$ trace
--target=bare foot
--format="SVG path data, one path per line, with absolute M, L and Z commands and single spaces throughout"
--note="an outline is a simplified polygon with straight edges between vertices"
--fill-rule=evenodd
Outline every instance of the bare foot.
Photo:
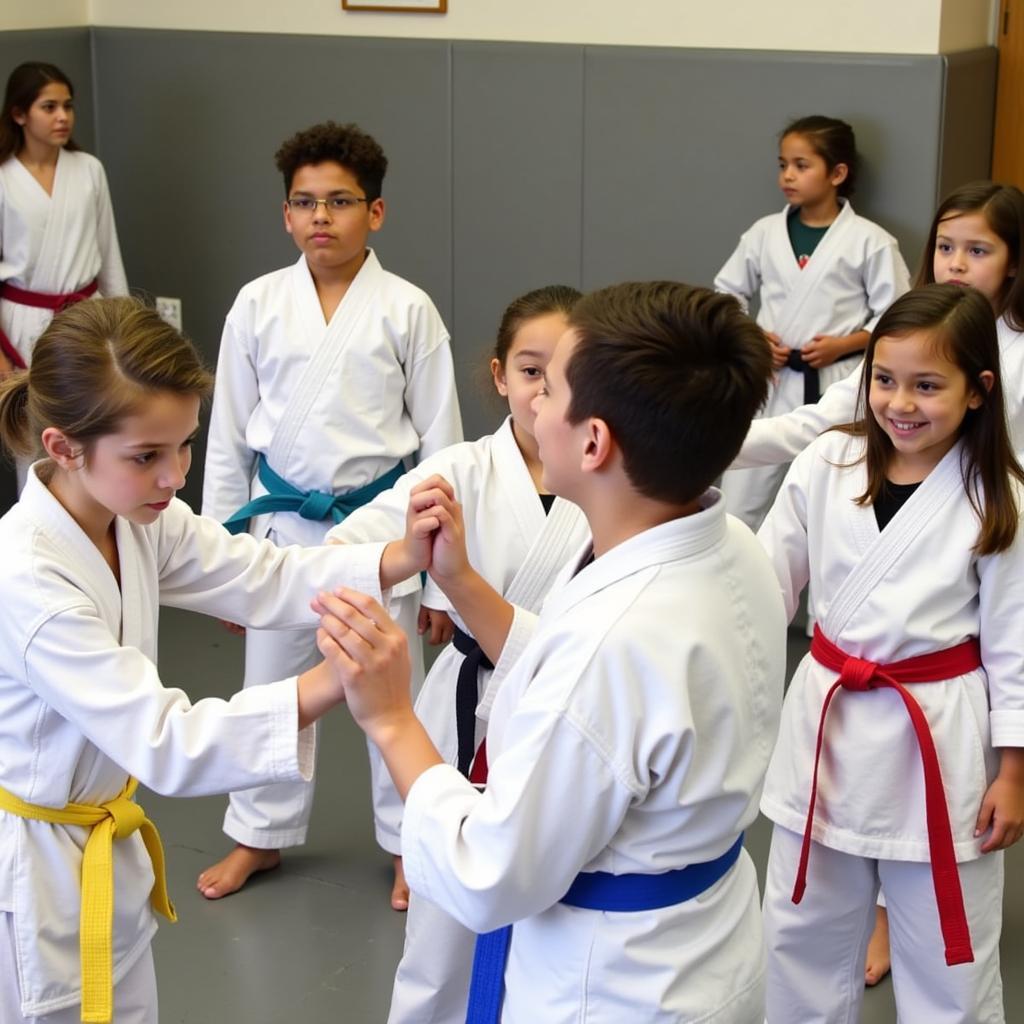
M 275 849 L 259 849 L 238 844 L 226 857 L 200 874 L 197 881 L 197 889 L 207 899 L 218 899 L 236 892 L 244 886 L 252 874 L 275 869 L 281 864 L 280 851 Z
M 869 987 L 875 986 L 889 974 L 891 966 L 889 928 L 887 912 L 884 907 L 876 906 L 876 918 L 875 927 L 869 942 L 865 964 L 865 984 Z
M 409 904 L 409 888 L 405 878 L 402 857 L 394 854 L 393 858 L 394 868 L 394 881 L 391 896 L 391 908 L 397 911 L 407 911 Z

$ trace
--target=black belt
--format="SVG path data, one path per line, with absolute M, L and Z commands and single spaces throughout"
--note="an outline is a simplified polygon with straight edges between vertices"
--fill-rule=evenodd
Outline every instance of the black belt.
M 494 666 L 474 638 L 455 626 L 452 641 L 457 651 L 465 656 L 459 670 L 456 686 L 456 718 L 458 753 L 457 758 L 457 769 L 467 778 L 476 752 L 475 736 L 476 732 L 476 710 L 479 700 L 478 674 L 480 669 L 492 670 Z
M 818 402 L 821 396 L 819 375 L 818 370 L 802 359 L 800 350 L 792 349 L 789 354 L 785 366 L 803 375 L 804 381 L 804 404 L 813 404 Z

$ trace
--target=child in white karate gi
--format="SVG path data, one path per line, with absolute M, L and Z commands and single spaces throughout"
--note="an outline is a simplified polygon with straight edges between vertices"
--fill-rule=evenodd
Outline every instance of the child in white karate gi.
M 1024 633 L 1024 539 L 1019 528 L 1024 473 L 1013 454 L 1004 414 L 997 333 L 991 306 L 979 290 L 932 283 L 903 296 L 878 320 L 866 354 L 861 418 L 821 437 L 796 458 L 758 536 L 773 559 L 790 615 L 807 581 L 815 583 L 820 615 L 810 653 L 798 667 L 786 698 L 780 737 L 768 773 L 761 810 L 775 822 L 765 899 L 769 968 L 767 1020 L 771 1023 L 858 1019 L 865 958 L 880 885 L 887 896 L 895 996 L 900 1020 L 946 1024 L 1003 1021 L 998 949 L 1002 910 L 1002 858 L 998 851 L 1018 841 L 1024 828 Z
M 737 296 L 745 306 L 756 296 L 761 301 L 757 319 L 769 339 L 776 374 L 761 416 L 775 416 L 814 400 L 832 383 L 846 376 L 859 361 L 872 327 L 887 306 L 909 288 L 909 275 L 895 239 L 876 224 L 855 214 L 849 200 L 856 183 L 858 159 L 853 129 L 841 120 L 815 115 L 794 120 L 780 135 L 778 184 L 788 203 L 782 211 L 759 219 L 741 238 L 738 247 L 715 278 L 714 288 Z M 784 464 L 753 469 L 729 470 L 721 482 L 729 510 L 756 530 L 768 511 L 785 471 Z
M 1016 186 L 980 181 L 961 186 L 943 200 L 933 218 L 916 282 L 918 286 L 934 282 L 975 287 L 989 302 L 996 316 L 1002 386 L 1011 443 L 1016 452 L 1024 451 L 1024 278 L 1018 273 L 1024 229 L 1024 195 Z M 831 386 L 816 404 L 804 405 L 789 413 L 754 421 L 734 466 L 747 467 L 787 463 L 825 430 L 856 419 L 862 371 L 860 365 L 845 378 Z M 865 966 L 865 983 L 874 985 L 889 972 L 888 925 L 884 909 L 880 906 Z
M 55 65 L 29 61 L 16 67 L 8 77 L 0 120 L 0 373 L 29 365 L 34 344 L 56 310 L 94 294 L 126 295 L 128 288 L 117 239 L 109 191 L 103 167 L 97 159 L 79 149 L 72 136 L 75 121 L 74 90 L 70 79 Z M 30 457 L 17 461 L 19 491 L 23 487 Z
M 463 439 L 448 335 L 432 302 L 422 290 L 385 270 L 366 241 L 383 224 L 385 209 L 381 192 L 387 161 L 378 143 L 355 126 L 325 122 L 298 133 L 283 144 L 275 157 L 285 185 L 284 224 L 302 254 L 296 263 L 244 285 L 227 317 L 220 348 L 204 480 L 203 513 L 279 544 L 320 545 L 329 527 L 396 481 L 411 463 Z M 201 873 L 196 886 L 206 898 L 219 898 L 239 889 L 253 872 L 277 867 L 281 849 L 305 842 L 314 788 L 310 780 L 232 793 L 223 829 L 238 844 L 224 859 Z M 318 658 L 313 635 L 247 632 L 245 686 L 258 686 L 307 667 Z M 400 839 L 377 814 L 377 841 L 396 858 L 392 906 L 404 910 L 408 892 L 400 872 Z M 419 589 L 413 581 L 399 602 L 397 617 L 415 638 Z M 375 751 L 370 750 L 374 808 L 387 799 L 391 785 Z M 413 687 L 422 682 L 422 658 L 415 644 Z
M 155 664 L 160 603 L 193 610 L 262 628 L 309 630 L 311 595 L 342 580 L 378 592 L 416 569 L 401 544 L 288 550 L 247 536 L 232 537 L 215 521 L 199 517 L 174 496 L 189 469 L 200 405 L 213 384 L 191 345 L 150 310 L 125 297 L 85 301 L 57 315 L 37 343 L 31 367 L 0 382 L 0 439 L 8 450 L 25 453 L 41 442 L 47 457 L 33 465 L 19 502 L 0 520 L 5 566 L 0 582 L 0 830 L 0 1019 L 6 1024 L 97 1022 L 156 1024 L 158 1013 L 151 947 L 158 912 L 174 919 L 164 880 L 162 850 L 155 829 L 132 798 L 137 782 L 167 795 L 202 795 L 311 776 L 315 749 L 312 722 L 344 698 L 328 664 L 234 696 L 191 702 L 183 690 L 162 685 Z
M 1024 195 L 1016 186 L 980 181 L 959 187 L 941 202 L 933 219 L 915 284 L 919 286 L 930 282 L 963 284 L 978 289 L 989 301 L 996 316 L 1004 396 L 1013 445 L 1017 452 L 1024 450 L 1024 277 L 1019 272 L 1024 241 Z M 835 425 L 854 420 L 861 375 L 860 364 L 847 377 L 828 388 L 817 404 L 804 405 L 785 414 L 754 420 L 734 465 L 738 467 L 768 466 L 789 462 L 821 433 Z
M 590 534 L 579 507 L 544 491 L 534 429 L 533 401 L 543 383 L 543 374 L 580 292 L 562 285 L 539 288 L 515 299 L 502 314 L 490 367 L 497 392 L 507 400 L 510 415 L 495 434 L 451 447 L 424 460 L 394 486 L 331 530 L 327 538 L 359 543 L 402 536 L 411 488 L 436 473 L 448 480 L 460 496 L 469 558 L 483 578 L 509 601 L 536 613 L 557 575 Z M 396 974 L 388 1024 L 461 1024 L 465 1020 L 468 984 L 476 935 L 429 901 L 414 897 L 410 903 L 404 952 Z M 433 663 L 414 708 L 442 756 L 475 782 L 486 777 L 486 753 L 479 750 L 496 693 L 491 681 L 493 668 L 455 611 L 459 633 Z M 432 581 L 426 583 L 423 604 L 436 616 L 451 607 Z M 399 832 L 402 807 L 398 800 L 394 830 Z
M 495 666 L 498 691 L 485 736 L 490 773 L 482 793 L 441 757 L 413 712 L 403 671 L 405 638 L 374 599 L 345 590 L 320 597 L 322 650 L 346 675 L 346 698 L 355 719 L 378 743 L 406 805 L 401 836 L 410 889 L 480 933 L 467 1021 L 561 1024 L 582 1019 L 751 1023 L 763 1020 L 763 949 L 756 879 L 739 837 L 752 820 L 776 729 L 784 661 L 784 626 L 777 582 L 748 528 L 726 515 L 720 493 L 708 487 L 733 456 L 766 390 L 772 362 L 762 334 L 730 297 L 669 282 L 605 288 L 580 300 L 546 370 L 533 424 L 546 488 L 582 507 L 592 534 L 549 594 L 539 618 L 506 602 L 467 563 L 462 512 L 443 478 L 428 479 L 410 496 L 410 526 L 435 528 L 430 571 Z

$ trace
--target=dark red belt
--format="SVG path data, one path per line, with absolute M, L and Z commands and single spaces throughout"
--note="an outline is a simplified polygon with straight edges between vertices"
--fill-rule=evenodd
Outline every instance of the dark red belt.
M 966 674 L 981 667 L 980 646 L 975 637 L 952 648 L 883 665 L 849 656 L 834 644 L 815 626 L 810 653 L 824 667 L 839 673 L 839 678 L 826 694 L 819 723 L 809 806 L 793 899 L 798 904 L 804 895 L 818 780 L 818 769 L 824 738 L 825 721 L 830 702 L 839 688 L 861 692 L 881 688 L 894 689 L 900 695 L 915 731 L 924 771 L 927 827 L 932 875 L 948 966 L 974 961 L 938 758 L 927 719 L 918 702 L 902 684 L 938 682 Z
M 89 298 L 98 291 L 98 281 L 94 280 L 81 289 L 67 294 L 55 294 L 35 292 L 20 288 L 8 282 L 0 283 L 0 298 L 21 305 L 58 311 L 68 306 Z M 0 348 L 15 367 L 24 369 L 26 365 L 23 358 L 0 327 Z

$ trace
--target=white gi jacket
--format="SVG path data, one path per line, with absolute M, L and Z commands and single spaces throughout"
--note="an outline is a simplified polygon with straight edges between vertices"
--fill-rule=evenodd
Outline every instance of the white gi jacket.
M 98 805 L 121 792 L 130 773 L 154 791 L 187 797 L 310 777 L 313 766 L 313 729 L 297 734 L 297 692 L 295 678 L 237 693 L 230 701 L 209 698 L 192 704 L 184 691 L 163 686 L 155 668 L 159 603 L 185 608 L 263 628 L 312 628 L 317 623 L 308 603 L 315 591 L 344 583 L 380 597 L 379 562 L 383 545 L 310 550 L 282 549 L 246 536 L 232 538 L 212 520 L 199 518 L 177 499 L 149 526 L 116 519 L 121 588 L 100 553 L 37 476 L 36 463 L 19 502 L 0 521 L 5 568 L 0 583 L 0 785 L 25 801 L 59 809 L 71 801 Z M 81 860 L 88 829 L 25 819 L 0 811 L 0 909 L 13 915 L 25 1015 L 43 1015 L 80 1001 L 79 924 Z M 139 833 L 114 844 L 114 982 L 144 953 L 157 926 L 148 901 L 154 875 Z
M 788 204 L 782 211 L 759 219 L 740 239 L 739 245 L 715 278 L 714 289 L 736 296 L 746 308 L 754 297 L 761 298 L 756 322 L 765 330 L 778 334 L 785 345 L 798 351 L 818 334 L 844 336 L 861 329 L 871 330 L 881 313 L 910 287 L 909 275 L 895 239 L 878 225 L 855 214 L 850 203 L 843 199 L 841 209 L 802 270 L 794 255 L 787 228 Z M 764 415 L 770 415 L 800 406 L 803 400 L 803 375 L 786 367 L 777 373 Z M 821 391 L 850 372 L 859 357 L 854 354 L 818 371 Z
M 819 435 L 833 426 L 853 422 L 858 416 L 858 400 L 862 383 L 863 359 L 850 374 L 827 389 L 818 403 L 801 406 L 787 413 L 754 421 L 732 468 L 737 469 L 779 464 L 790 461 Z M 1024 333 L 1014 330 L 1003 316 L 997 320 L 997 329 L 1004 401 L 1011 442 L 1018 453 L 1024 451 Z
M 677 906 L 640 913 L 593 912 L 557 903 L 580 870 L 656 873 L 719 857 L 754 819 L 764 771 L 775 739 L 785 661 L 785 628 L 777 583 L 748 529 L 725 515 L 720 493 L 711 491 L 701 512 L 636 535 L 573 575 L 578 559 L 569 564 L 564 587 L 553 589 L 538 620 L 517 609 L 517 641 L 535 624 L 535 632 L 517 661 L 518 641 L 504 651 L 494 674 L 501 682 L 487 731 L 491 775 L 481 795 L 449 765 L 435 766 L 419 777 L 408 795 L 402 835 L 406 874 L 415 895 L 430 899 L 476 931 L 485 931 L 514 921 L 503 1020 L 509 1022 L 608 1020 L 753 1022 L 764 1018 L 760 990 L 763 956 L 756 882 L 748 856 L 704 895 Z
M 203 513 L 222 522 L 264 489 L 255 476 L 257 456 L 264 453 L 274 471 L 300 490 L 345 493 L 370 483 L 410 456 L 424 457 L 463 439 L 448 334 L 432 302 L 422 290 L 383 269 L 371 249 L 328 325 L 325 320 L 304 255 L 293 266 L 262 276 L 243 287 L 227 317 L 221 342 L 204 475 Z M 320 544 L 325 524 L 302 519 L 297 513 L 279 513 L 254 520 L 251 532 L 264 537 L 272 528 L 280 543 Z
M 452 446 L 424 460 L 389 490 L 333 528 L 327 536 L 355 544 L 402 537 L 410 490 L 419 482 L 437 473 L 450 482 L 462 507 L 470 563 L 507 601 L 536 613 L 558 574 L 589 536 L 589 528 L 580 509 L 558 497 L 547 515 L 514 437 L 510 416 L 494 435 Z M 454 765 L 457 752 L 454 703 L 455 681 L 464 658 L 451 643 L 436 657 L 415 707 L 442 756 Z M 466 631 L 465 623 L 430 579 L 424 589 L 424 605 L 447 611 L 461 630 Z M 491 673 L 481 668 L 478 744 L 496 692 L 490 685 Z
M 758 536 L 773 561 L 790 617 L 810 578 L 821 631 L 847 654 L 883 664 L 952 647 L 971 637 L 980 637 L 983 668 L 954 679 L 909 687 L 928 718 L 938 754 L 958 861 L 979 857 L 982 838 L 973 835 L 983 795 L 999 768 L 996 747 L 1024 745 L 1024 530 L 1008 552 L 980 557 L 971 550 L 980 528 L 962 483 L 959 443 L 949 452 L 880 533 L 873 507 L 853 503 L 866 488 L 863 439 L 832 431 L 818 439 L 796 459 Z M 813 829 L 814 840 L 846 853 L 869 858 L 914 861 L 929 861 L 923 775 L 915 735 L 899 694 L 887 688 L 865 692 L 838 692 L 829 708 Z M 804 832 L 817 732 L 824 695 L 838 676 L 807 654 L 796 671 L 786 697 L 781 728 L 762 799 L 763 813 L 786 829 Z
M 14 155 L 0 165 L 0 281 L 7 281 L 24 289 L 51 294 L 66 294 L 79 290 L 98 278 L 99 296 L 127 295 L 128 288 L 120 253 L 106 176 L 100 161 L 85 152 L 59 150 L 52 197 Z M 36 339 L 52 319 L 53 312 L 0 299 L 0 326 L 28 365 Z

